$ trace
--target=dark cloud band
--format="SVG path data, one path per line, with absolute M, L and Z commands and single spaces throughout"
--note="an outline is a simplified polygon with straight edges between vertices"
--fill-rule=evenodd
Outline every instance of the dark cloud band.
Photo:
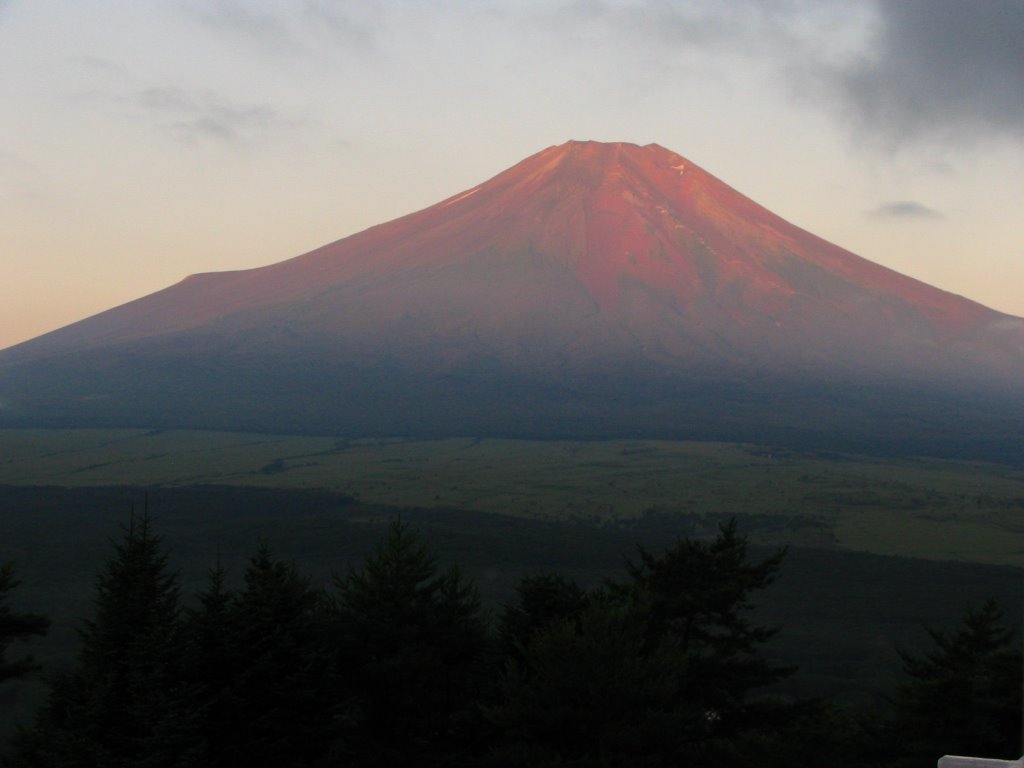
M 868 212 L 870 216 L 877 218 L 892 219 L 936 220 L 946 218 L 942 213 L 919 202 L 906 200 L 885 202 Z
M 894 144 L 919 138 L 964 139 L 1001 134 L 1024 140 L 1024 57 L 1021 46 L 1024 39 L 1024 4 L 1018 0 L 987 0 L 978 3 L 961 0 L 879 0 L 879 29 L 866 58 L 840 72 L 836 80 L 837 88 L 862 129 L 866 129 Z

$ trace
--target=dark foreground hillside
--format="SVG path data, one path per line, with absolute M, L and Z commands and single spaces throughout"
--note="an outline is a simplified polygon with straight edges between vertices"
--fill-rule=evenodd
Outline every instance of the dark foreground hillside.
M 220 559 L 228 566 L 228 583 L 239 582 L 243 563 L 262 537 L 273 543 L 276 554 L 295 563 L 319 585 L 370 551 L 388 523 L 399 516 L 415 525 L 434 546 L 441 562 L 457 562 L 477 584 L 486 605 L 493 612 L 511 596 L 521 575 L 554 571 L 589 587 L 621 572 L 625 561 L 636 556 L 636 544 L 657 552 L 681 536 L 711 537 L 720 521 L 706 516 L 649 516 L 634 522 L 598 525 L 548 522 L 457 510 L 435 511 L 368 505 L 333 494 L 220 487 L 166 489 L 0 487 L 0 559 L 13 561 L 23 582 L 16 599 L 53 617 L 51 635 L 38 646 L 37 656 L 51 669 L 67 660 L 75 638 L 74 624 L 88 610 L 94 575 L 120 525 L 147 505 L 181 574 L 186 597 L 202 588 L 208 569 Z M 912 647 L 926 641 L 922 626 L 947 626 L 957 621 L 967 607 L 993 597 L 1009 609 L 1008 621 L 1018 623 L 1021 600 L 1020 572 L 1012 568 L 797 548 L 788 550 L 778 581 L 756 598 L 756 617 L 782 629 L 769 645 L 772 655 L 801 669 L 785 686 L 795 694 L 836 695 L 854 701 L 872 697 L 900 666 L 896 647 Z M 774 551 L 757 545 L 758 526 L 767 524 L 763 516 L 738 517 L 739 529 L 750 536 L 753 554 Z M 16 692 L 2 691 L 8 707 Z M 31 695 L 28 683 L 20 695 Z
M 736 520 L 650 516 L 628 527 L 541 524 L 467 513 L 372 508 L 327 495 L 200 488 L 147 494 L 127 516 L 110 511 L 139 490 L 4 489 L 4 541 L 21 559 L 26 586 L 12 607 L 9 566 L 0 583 L 0 687 L 12 766 L 84 764 L 188 766 L 410 764 L 446 766 L 791 765 L 822 758 L 830 765 L 923 768 L 945 752 L 1010 756 L 1018 747 L 1021 659 L 1011 617 L 983 592 L 1020 599 L 1013 570 L 815 551 L 750 547 Z M 55 631 L 44 658 L 46 677 L 27 683 L 33 667 L 11 635 L 34 641 L 46 623 L 21 606 L 50 607 Z M 163 507 L 160 529 L 150 513 Z M 27 726 L 10 732 L 12 716 Z M 895 665 L 894 640 L 904 646 Z

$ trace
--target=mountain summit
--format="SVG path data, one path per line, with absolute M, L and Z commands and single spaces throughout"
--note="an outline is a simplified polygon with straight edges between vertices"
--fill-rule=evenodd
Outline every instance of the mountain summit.
M 1024 367 L 1024 322 L 861 259 L 777 217 L 681 156 L 656 145 L 571 142 L 541 151 L 493 178 L 421 211 L 383 224 L 286 261 L 252 270 L 195 275 L 158 292 L 0 353 L 0 421 L 189 426 L 383 433 L 591 435 L 627 433 L 775 439 L 773 435 L 823 435 L 826 429 L 891 443 L 945 434 L 943 409 L 976 411 L 980 402 L 1016 403 Z M 902 431 L 886 427 L 894 412 L 904 414 Z

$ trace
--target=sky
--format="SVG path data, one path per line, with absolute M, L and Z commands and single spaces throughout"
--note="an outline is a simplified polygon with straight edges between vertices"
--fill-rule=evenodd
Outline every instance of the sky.
M 192 273 L 250 268 L 277 262 L 418 209 L 476 185 L 535 152 L 571 139 L 657 143 L 680 154 L 793 223 L 873 261 L 1010 314 L 1024 313 L 1024 0 L 431 0 L 0 0 L 0 349 L 173 284 Z

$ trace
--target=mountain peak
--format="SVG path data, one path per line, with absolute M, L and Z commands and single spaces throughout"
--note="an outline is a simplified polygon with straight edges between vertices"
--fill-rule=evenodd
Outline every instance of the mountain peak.
M 655 143 L 640 145 L 630 142 L 605 142 L 593 140 L 579 140 L 571 139 L 560 145 L 555 145 L 544 151 L 557 151 L 563 153 L 588 153 L 594 155 L 610 154 L 615 157 L 623 154 L 663 156 L 668 159 L 680 157 L 677 154 Z
M 534 160 L 552 164 L 552 172 L 557 169 L 559 178 L 573 178 L 578 181 L 592 185 L 599 183 L 607 173 L 651 173 L 657 170 L 677 172 L 690 164 L 683 157 L 656 144 L 639 145 L 625 142 L 607 142 L 571 140 L 563 144 L 551 147 L 527 159 L 524 164 Z

